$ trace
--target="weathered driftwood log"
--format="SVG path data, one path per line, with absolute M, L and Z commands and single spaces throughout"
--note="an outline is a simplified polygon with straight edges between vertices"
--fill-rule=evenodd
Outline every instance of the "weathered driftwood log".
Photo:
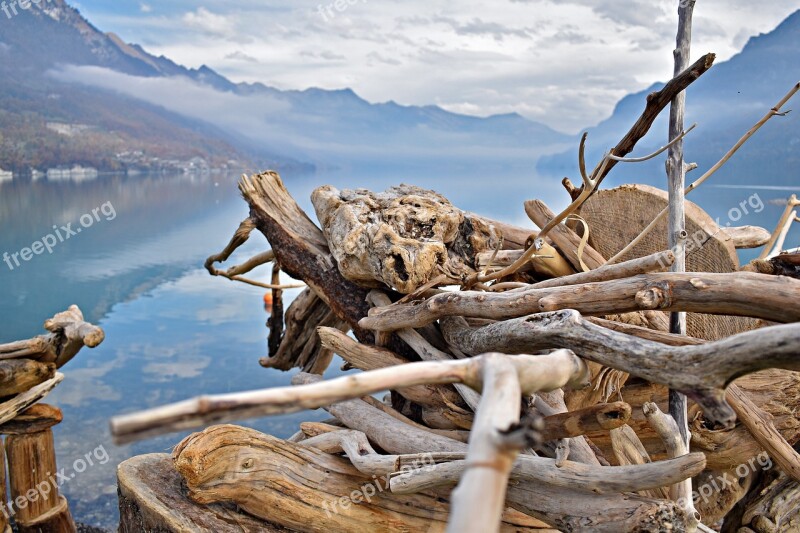
M 134 457 L 120 464 L 117 471 L 120 518 L 119 533 L 140 533 L 144 532 L 173 533 L 273 533 L 291 532 L 290 530 L 247 514 L 231 506 L 219 504 L 201 505 L 186 498 L 182 478 L 175 468 L 171 457 L 166 454 L 147 454 Z
M 656 489 L 688 479 L 700 473 L 706 464 L 702 453 L 693 453 L 678 458 L 636 465 L 602 467 L 567 461 L 558 467 L 555 460 L 527 455 L 520 455 L 513 464 L 510 477 L 519 483 L 512 483 L 513 488 L 524 482 L 536 485 L 548 485 L 552 489 L 568 489 L 596 494 L 618 494 Z M 391 491 L 403 495 L 441 486 L 453 486 L 468 468 L 468 462 L 464 460 L 454 460 L 446 463 L 426 465 L 410 471 L 403 477 L 393 477 L 390 481 Z
M 574 309 L 589 315 L 600 315 L 641 310 L 669 310 L 755 317 L 777 322 L 800 322 L 800 309 L 794 303 L 800 295 L 800 281 L 789 278 L 737 272 L 725 274 L 701 273 L 660 273 L 641 275 L 620 280 L 544 289 L 517 289 L 501 293 L 489 293 L 470 291 L 438 294 L 424 301 L 398 304 L 370 310 L 369 316 L 359 321 L 362 328 L 383 331 L 392 331 L 404 328 L 420 327 L 447 316 L 459 316 L 496 319 L 515 318 L 526 314 L 563 309 Z
M 687 526 L 685 514 L 675 503 L 664 500 L 655 500 L 631 494 L 620 495 L 600 495 L 568 489 L 552 489 L 546 485 L 525 484 L 509 489 L 508 501 L 509 505 L 531 516 L 537 517 L 561 531 L 615 533 L 631 531 L 642 532 L 685 531 Z
M 243 178 L 238 186 L 251 210 L 251 218 L 273 247 L 277 259 L 285 272 L 294 278 L 304 280 L 314 291 L 334 312 L 341 319 L 349 323 L 358 339 L 372 341 L 374 335 L 358 327 L 357 320 L 366 315 L 368 308 L 365 300 L 367 291 L 343 278 L 339 273 L 324 236 L 289 194 L 277 173 L 268 172 Z
M 176 468 L 185 479 L 192 499 L 198 503 L 234 502 L 242 509 L 253 515 L 298 531 L 318 531 L 323 523 L 325 531 L 346 532 L 357 530 L 382 531 L 443 531 L 450 507 L 444 502 L 426 494 L 394 495 L 388 489 L 389 475 L 380 477 L 363 475 L 345 459 L 259 433 L 254 430 L 232 426 L 216 426 L 188 437 L 178 445 L 173 453 Z M 503 523 L 503 531 L 524 531 L 541 528 L 537 521 L 525 518 L 523 522 Z
M 286 371 L 296 367 L 301 368 L 303 372 L 322 374 L 331 362 L 332 352 L 323 346 L 317 332 L 317 327 L 327 327 L 334 328 L 339 331 L 347 331 L 349 328 L 347 324 L 336 316 L 327 304 L 322 301 L 313 290 L 307 288 L 294 300 L 287 310 L 285 318 L 286 329 L 276 353 L 269 357 L 262 358 L 259 363 L 266 368 L 275 368 Z
M 800 378 L 796 372 L 765 370 L 740 378 L 727 389 L 726 398 L 737 413 L 739 419 L 755 438 L 747 439 L 742 427 L 738 426 L 723 440 L 722 432 L 714 432 L 705 427 L 701 421 L 694 426 L 692 444 L 706 451 L 711 466 L 722 470 L 736 466 L 758 454 L 763 446 L 787 472 L 797 472 L 798 456 L 791 446 L 800 438 L 796 399 L 800 389 Z M 653 331 L 643 328 L 592 318 L 591 322 L 642 338 L 676 346 L 698 345 L 705 344 L 704 340 Z M 651 391 L 650 399 L 654 401 L 664 400 L 658 386 L 650 385 Z M 636 400 L 637 396 L 631 396 L 635 388 L 628 387 L 622 392 L 626 398 L 641 404 L 643 400 Z M 731 458 L 726 454 L 730 451 L 738 452 L 737 456 Z
M 638 236 L 651 220 L 655 219 L 660 211 L 668 208 L 668 192 L 653 187 L 637 184 L 618 187 L 614 189 L 600 191 L 588 201 L 582 210 L 582 215 L 592 228 L 593 246 L 606 257 L 613 257 Z M 686 271 L 727 273 L 739 270 L 739 260 L 734 244 L 707 213 L 694 203 L 685 202 L 687 239 L 680 247 L 686 250 Z M 688 335 L 714 340 L 752 329 L 756 322 L 745 318 L 721 317 L 691 314 L 687 318 Z M 634 258 L 666 249 L 677 250 L 675 243 L 668 241 L 667 236 L 670 230 L 666 216 L 631 250 L 620 259 Z M 672 194 L 678 195 L 673 189 Z
M 10 360 L 0 360 L 0 398 L 3 398 L 24 392 L 40 384 L 53 378 L 56 372 L 56 363 L 44 363 L 28 359 L 12 359 Z
M 502 322 L 471 330 L 461 318 L 453 317 L 443 321 L 443 329 L 449 340 L 467 354 L 500 351 L 507 353 L 524 353 L 551 348 L 570 348 L 585 358 L 671 388 L 683 392 L 701 406 L 707 419 L 724 427 L 731 427 L 736 418 L 734 412 L 724 399 L 724 388 L 737 377 L 766 368 L 780 368 L 800 370 L 800 362 L 796 356 L 800 348 L 800 323 L 777 326 L 740 334 L 730 338 L 702 345 L 677 347 L 665 345 L 612 331 L 584 320 L 575 310 L 539 314 Z
M 13 397 L 0 405 L 0 424 L 4 424 L 15 418 L 18 414 L 25 410 L 46 396 L 64 379 L 64 375 L 57 372 L 53 378 Z
M 298 387 L 284 387 L 214 396 L 205 396 L 137 413 L 115 417 L 111 421 L 112 434 L 119 440 L 191 428 L 210 422 L 290 413 L 327 406 L 340 401 L 357 398 L 382 391 L 417 385 L 463 383 L 476 390 L 481 390 L 483 367 L 492 363 L 481 356 L 464 360 L 411 363 Z M 567 386 L 585 386 L 586 365 L 570 351 L 560 350 L 544 356 L 514 356 L 509 359 L 517 369 L 523 393 L 527 394 L 541 390 L 551 390 Z
M 102 329 L 85 321 L 82 313 L 78 307 L 73 305 L 66 311 L 57 314 L 45 322 L 44 327 L 51 333 L 25 341 L 14 342 L 7 344 L 0 344 L 0 360 L 16 359 L 23 358 L 36 360 L 42 363 L 55 363 L 59 369 L 67 363 L 85 346 L 91 348 L 98 346 L 105 339 Z
M 788 227 L 791 226 L 797 217 L 797 213 L 794 208 L 800 205 L 800 201 L 794 193 L 787 201 L 786 207 L 769 241 L 765 246 L 758 258 L 763 260 L 773 255 L 779 254 L 783 244 L 778 245 L 778 241 L 782 241 L 788 233 Z M 794 88 L 795 92 L 800 85 L 799 82 Z
M 382 287 L 387 286 L 405 294 L 413 292 L 444 272 L 456 280 L 474 271 L 476 253 L 497 248 L 500 243 L 500 235 L 493 227 L 467 215 L 442 196 L 432 191 L 409 185 L 401 185 L 389 189 L 383 193 L 374 193 L 363 189 L 340 191 L 330 186 L 322 186 L 312 193 L 312 202 L 340 271 L 344 277 L 362 286 Z
M 727 227 L 721 229 L 723 234 L 730 239 L 735 248 L 740 249 L 748 249 L 757 248 L 762 246 L 769 242 L 771 235 L 769 231 L 764 228 L 755 226 L 742 226 L 740 227 Z
M 758 443 L 768 452 L 770 456 L 781 468 L 785 472 L 796 481 L 800 481 L 800 456 L 784 438 L 772 422 L 772 416 L 754 403 L 736 384 L 731 384 L 726 393 L 726 399 L 736 413 L 738 418 L 748 429 Z
M 10 496 L 14 504 L 13 510 L 15 522 L 20 533 L 38 533 L 42 531 L 62 532 L 67 533 L 77 531 L 66 500 L 59 492 L 54 476 L 57 471 L 54 440 L 51 427 L 60 422 L 61 416 L 57 409 L 47 406 L 26 413 L 29 418 L 43 415 L 35 422 L 30 423 L 27 428 L 18 422 L 6 440 L 6 452 L 8 456 Z
M 760 483 L 748 493 L 747 497 L 739 502 L 733 512 L 726 516 L 721 532 L 726 533 L 770 533 L 796 531 L 800 529 L 800 514 L 797 510 L 800 506 L 800 484 L 782 472 L 776 471 L 768 471 L 762 478 Z
M 617 464 L 624 466 L 633 466 L 647 464 L 653 462 L 637 435 L 630 426 L 625 425 L 609 432 L 613 455 L 616 459 Z M 641 495 L 647 497 L 666 500 L 670 500 L 668 487 L 661 486 L 656 488 L 643 490 L 638 493 Z

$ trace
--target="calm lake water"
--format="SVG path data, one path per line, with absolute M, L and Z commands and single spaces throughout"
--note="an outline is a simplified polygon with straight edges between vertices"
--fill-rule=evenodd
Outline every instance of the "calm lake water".
M 136 454 L 169 451 L 185 434 L 175 434 L 122 447 L 111 445 L 107 422 L 112 415 L 153 407 L 207 393 L 221 393 L 290 384 L 291 374 L 260 368 L 257 360 L 266 353 L 266 318 L 260 289 L 209 276 L 202 267 L 205 257 L 222 249 L 247 211 L 233 176 L 107 177 L 85 182 L 0 182 L 0 253 L 15 253 L 51 232 L 54 225 L 80 226 L 79 217 L 110 202 L 115 217 L 108 206 L 91 225 L 53 249 L 12 270 L 0 262 L 0 343 L 43 334 L 42 321 L 72 304 L 79 305 L 88 319 L 104 328 L 107 340 L 95 350 L 84 350 L 62 370 L 67 379 L 45 400 L 64 409 L 64 422 L 55 428 L 58 462 L 70 472 L 75 461 L 101 447 L 108 453 L 108 461 L 90 467 L 62 486 L 77 520 L 115 530 L 117 523 L 115 465 Z M 529 170 L 446 169 L 438 171 L 344 172 L 313 176 L 283 175 L 288 189 L 314 217 L 308 198 L 315 187 L 327 183 L 342 188 L 367 187 L 377 191 L 404 182 L 435 189 L 462 208 L 530 227 L 521 207 L 524 198 L 543 198 L 554 210 L 563 207 L 567 198 L 557 179 L 539 179 Z M 787 197 L 792 191 L 727 189 L 709 188 L 695 198 L 716 218 L 757 192 L 765 203 L 764 210 L 738 223 L 774 226 L 782 209 L 768 200 Z M 301 421 L 327 418 L 323 411 L 244 422 L 281 438 L 293 434 Z M 266 241 L 255 231 L 251 242 L 234 256 L 233 263 L 268 248 Z M 335 361 L 327 375 L 337 375 L 340 361 Z M 269 268 L 256 278 L 268 280 Z

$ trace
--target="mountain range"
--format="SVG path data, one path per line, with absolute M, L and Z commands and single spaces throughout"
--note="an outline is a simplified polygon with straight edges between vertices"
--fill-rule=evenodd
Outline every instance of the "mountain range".
M 787 17 L 774 31 L 751 38 L 740 53 L 728 60 L 717 64 L 687 89 L 686 126 L 697 123 L 697 128 L 689 134 L 685 142 L 686 159 L 699 165 L 699 172 L 703 172 L 714 164 L 800 80 L 800 10 Z M 736 187 L 751 185 L 778 187 L 798 187 L 800 179 L 800 111 L 797 107 L 800 96 L 796 96 L 783 110 L 796 109 L 785 116 L 775 116 L 745 144 L 714 178 L 714 182 Z M 587 156 L 590 162 L 599 161 L 603 153 L 615 145 L 644 109 L 647 94 L 661 88 L 663 84 L 659 83 L 622 99 L 608 119 L 588 130 Z M 618 165 L 610 175 L 605 186 L 636 181 L 664 187 L 663 157 L 644 164 Z M 542 174 L 579 175 L 575 148 L 541 158 L 537 167 Z M 668 113 L 664 111 L 631 156 L 647 154 L 666 143 Z M 707 51 L 698 49 L 696 55 Z
M 535 166 L 542 175 L 577 174 L 577 136 L 564 134 L 514 113 L 483 118 L 452 113 L 435 106 L 402 106 L 393 102 L 370 104 L 349 89 L 283 91 L 258 83 L 234 83 L 206 66 L 191 70 L 99 30 L 63 0 L 36 3 L 11 19 L 0 18 L 0 169 L 22 170 L 79 163 L 105 170 L 122 170 L 158 161 L 204 157 L 211 166 L 240 165 L 247 167 L 294 166 L 305 169 L 372 165 L 473 167 Z M 800 10 L 772 32 L 752 38 L 740 54 L 716 66 L 689 88 L 687 120 L 700 123 L 686 142 L 688 158 L 705 168 L 715 161 L 797 81 L 800 70 Z M 775 118 L 744 147 L 740 157 L 725 169 L 728 182 L 739 184 L 768 180 L 781 186 L 796 178 L 800 163 L 797 113 Z M 610 118 L 589 130 L 589 157 L 596 160 L 625 133 L 644 106 L 645 95 L 661 85 L 655 84 L 647 90 L 622 98 Z M 643 165 L 618 166 L 612 175 L 615 180 L 662 183 L 663 170 L 656 161 Z M 666 112 L 635 151 L 642 153 L 665 143 Z

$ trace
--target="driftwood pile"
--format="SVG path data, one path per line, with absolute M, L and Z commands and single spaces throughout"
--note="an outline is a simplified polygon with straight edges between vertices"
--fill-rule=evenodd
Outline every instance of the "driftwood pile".
M 62 421 L 61 410 L 53 406 L 37 403 L 50 393 L 65 377 L 58 370 L 74 358 L 84 346 L 94 348 L 104 340 L 104 330 L 85 321 L 82 313 L 77 306 L 71 306 L 68 310 L 57 314 L 43 324 L 48 333 L 31 339 L 0 345 L 0 441 L 6 435 L 5 444 L 0 442 L 0 493 L 3 497 L 0 507 L 0 532 L 10 533 L 12 522 L 20 533 L 59 532 L 67 533 L 77 531 L 66 499 L 59 494 L 58 487 L 52 480 L 57 472 L 53 433 L 51 428 Z M 6 455 L 8 464 L 8 488 L 6 484 Z M 7 487 L 11 499 L 5 500 Z
M 643 242 L 643 255 L 611 265 L 598 250 L 618 236 L 593 233 L 588 240 L 563 223 L 552 227 L 532 258 L 511 275 L 485 280 L 513 263 L 542 235 L 461 211 L 435 192 L 404 185 L 380 194 L 319 187 L 312 198 L 322 230 L 294 202 L 275 172 L 245 178 L 239 186 L 252 211 L 225 252 L 210 259 L 225 259 L 257 227 L 271 243 L 273 251 L 232 270 L 236 276 L 267 260 L 308 286 L 283 314 L 280 282 L 275 274 L 268 367 L 311 369 L 294 377 L 295 387 L 204 397 L 112 420 L 112 432 L 122 441 L 224 421 L 324 407 L 333 417 L 324 423 L 303 423 L 296 435 L 286 441 L 245 428 L 219 424 L 187 438 L 176 447 L 172 458 L 195 503 L 232 502 L 251 515 L 296 531 L 498 531 L 687 531 L 724 525 L 724 530 L 776 531 L 799 526 L 800 462 L 792 447 L 800 437 L 800 331 L 800 279 L 738 270 L 734 248 L 764 245 L 771 235 L 760 228 L 718 229 L 696 205 L 686 205 L 693 231 L 707 231 L 708 242 L 689 263 L 716 264 L 722 272 L 666 273 L 675 257 L 658 238 Z M 666 413 L 670 388 L 690 397 L 691 451 L 682 443 L 675 420 Z M 628 186 L 592 198 L 585 212 L 633 195 L 664 196 L 648 187 Z M 669 334 L 666 311 L 687 311 L 699 337 Z M 326 381 L 320 378 L 335 353 L 360 373 Z M 533 221 L 545 228 L 554 214 L 540 201 L 524 204 Z M 383 402 L 371 396 L 391 390 Z
M 800 439 L 800 288 L 796 255 L 778 255 L 789 223 L 797 217 L 792 199 L 775 235 L 754 227 L 720 228 L 699 207 L 681 198 L 707 180 L 800 89 L 799 83 L 712 168 L 684 190 L 683 173 L 696 167 L 674 157 L 688 131 L 673 130 L 670 143 L 650 156 L 626 159 L 663 109 L 712 66 L 715 56 L 708 53 L 648 98 L 644 112 L 620 142 L 588 173 L 583 136 L 579 152 L 582 187 L 563 182 L 573 202 L 558 216 L 537 199 L 523 205 L 539 233 L 463 211 L 433 191 L 404 184 L 381 193 L 319 187 L 311 197 L 321 228 L 298 206 L 274 171 L 243 178 L 239 187 L 251 210 L 224 251 L 206 261 L 208 272 L 273 290 L 267 368 L 302 369 L 290 387 L 204 397 L 112 419 L 111 433 L 121 442 L 229 421 L 322 408 L 332 416 L 323 423 L 304 423 L 288 441 L 229 424 L 212 426 L 181 441 L 171 456 L 193 503 L 205 505 L 216 516 L 231 516 L 217 504 L 233 503 L 268 530 L 327 531 L 627 531 L 738 531 L 743 533 L 800 530 L 800 459 L 793 447 Z M 120 467 L 120 489 L 135 524 L 152 524 L 154 514 L 170 515 L 158 527 L 173 532 L 195 519 L 179 515 L 162 502 L 181 500 L 173 495 L 155 498 L 142 465 L 159 465 L 151 479 L 171 479 L 156 456 Z M 599 185 L 616 164 L 643 161 L 666 151 L 680 166 L 669 193 L 638 185 L 598 192 Z M 266 237 L 273 249 L 225 271 L 216 269 L 256 230 Z M 308 285 L 284 313 L 281 271 Z M 323 381 L 335 353 L 359 373 Z M 735 249 L 767 245 L 760 259 L 741 269 Z M 242 276 L 267 262 L 274 266 L 269 285 Z M 234 519 L 226 518 L 208 530 L 226 531 Z

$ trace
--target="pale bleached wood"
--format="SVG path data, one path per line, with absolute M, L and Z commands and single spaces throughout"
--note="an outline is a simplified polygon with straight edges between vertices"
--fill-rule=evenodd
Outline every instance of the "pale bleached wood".
M 565 435 L 549 436 L 548 425 L 554 421 L 556 426 L 565 420 L 559 417 L 569 413 L 565 402 L 564 391 L 556 390 L 549 393 L 544 392 L 536 393 L 534 401 L 534 408 L 544 417 L 543 421 L 544 427 L 542 434 L 542 439 L 552 439 L 565 438 L 565 446 L 568 450 L 570 456 L 573 461 L 596 466 L 600 465 L 597 457 L 583 435 L 577 435 L 567 439 Z
M 781 229 L 775 242 L 772 250 L 766 259 L 771 259 L 780 255 L 783 251 L 783 247 L 790 230 L 795 222 L 799 220 L 797 216 L 798 212 L 797 210 L 790 212 L 789 218 Z M 800 205 L 799 201 L 797 205 Z
M 569 276 L 548 280 L 531 285 L 530 288 L 541 289 L 553 287 L 577 285 L 586 283 L 607 281 L 615 279 L 619 279 L 652 272 L 661 272 L 668 269 L 674 263 L 674 254 L 670 251 L 665 251 L 615 265 L 601 266 L 588 272 L 580 273 Z
M 652 460 L 637 435 L 630 426 L 624 425 L 609 432 L 610 439 L 613 452 L 618 464 L 622 466 L 634 466 L 652 463 Z M 660 499 L 669 499 L 669 492 L 668 487 L 660 486 L 655 488 L 638 491 L 643 496 Z
M 669 148 L 666 164 L 668 188 L 668 209 L 667 240 L 669 248 L 675 253 L 675 262 L 670 269 L 673 273 L 686 273 L 686 204 L 684 191 L 686 172 L 684 157 L 683 141 L 679 141 Z M 693 15 L 695 0 L 681 1 L 678 8 L 678 27 L 674 57 L 674 76 L 689 67 L 691 44 Z M 676 423 L 676 427 L 687 450 L 689 445 L 687 406 L 687 397 L 678 391 L 670 390 L 669 397 L 669 411 Z M 681 91 L 671 101 L 668 134 L 670 140 L 684 131 L 684 124 L 686 105 L 686 91 Z M 685 312 L 673 311 L 670 316 L 670 332 L 679 335 L 687 335 L 687 316 Z M 691 522 L 693 516 L 690 512 L 690 533 L 694 532 L 696 528 Z
M 787 201 L 785 209 L 780 218 L 777 226 L 768 242 L 764 247 L 758 259 L 764 259 L 774 252 L 775 245 L 786 225 L 790 225 L 794 220 L 794 216 L 792 215 L 794 208 L 800 205 L 800 201 L 794 193 Z M 798 83 L 795 88 L 796 92 L 800 87 L 800 83 Z
M 689 447 L 680 432 L 674 417 L 663 413 L 655 403 L 649 402 L 643 406 L 643 411 L 649 424 L 659 435 L 664 443 L 668 457 L 673 458 L 683 457 L 689 454 Z M 695 508 L 692 493 L 692 482 L 690 478 L 671 485 L 669 494 L 670 498 L 683 508 L 686 513 L 690 527 L 695 529 L 702 518 Z
M 371 396 L 365 396 L 360 399 L 375 408 L 406 424 L 437 435 L 462 442 L 467 442 L 469 433 L 461 431 L 444 430 L 426 426 L 418 423 L 412 420 L 393 408 L 387 403 L 378 400 Z
M 118 533 L 260 533 L 289 533 L 287 529 L 263 520 L 227 505 L 217 504 L 203 505 L 193 502 L 186 496 L 183 479 L 175 469 L 172 459 L 168 454 L 147 454 L 136 456 L 121 463 L 116 470 L 120 517 Z
M 399 472 L 402 468 L 423 465 L 427 467 L 439 463 L 465 459 L 466 453 L 426 453 L 399 455 L 379 455 L 370 444 L 365 433 L 359 431 L 338 429 L 338 430 L 308 438 L 301 442 L 301 445 L 315 448 L 327 453 L 345 453 L 352 464 L 361 472 L 368 475 L 384 475 Z
M 440 435 L 428 429 L 423 429 L 417 424 L 409 424 L 358 398 L 334 403 L 324 408 L 346 427 L 366 434 L 369 440 L 388 453 L 399 455 L 418 453 L 422 450 L 446 453 L 466 453 L 468 447 L 464 442 Z M 321 376 L 300 373 L 291 380 L 296 385 L 305 385 L 321 382 Z
M 800 322 L 800 308 L 794 304 L 800 295 L 800 280 L 745 272 L 729 273 L 652 273 L 619 280 L 543 289 L 528 289 L 502 293 L 488 293 L 469 291 L 438 294 L 421 302 L 406 303 L 371 309 L 368 316 L 360 321 L 361 328 L 384 331 L 420 327 L 447 316 L 499 319 L 513 318 L 536 312 L 574 309 L 588 315 L 601 315 L 642 310 L 678 310 L 690 312 L 754 317 L 777 322 Z
M 650 490 L 670 485 L 690 478 L 700 473 L 705 467 L 705 459 L 703 453 L 694 453 L 677 458 L 647 463 L 639 465 L 609 466 L 604 467 L 588 465 L 568 460 L 561 467 L 557 466 L 555 460 L 527 455 L 520 455 L 513 464 L 510 475 L 511 479 L 520 482 L 598 494 L 617 494 Z M 394 478 L 390 481 L 391 491 L 400 494 L 414 493 L 440 486 L 453 485 L 460 479 L 467 466 L 468 462 L 460 459 L 426 468 L 415 469 L 403 478 Z
M 466 531 L 497 532 L 504 507 L 506 490 L 511 467 L 520 450 L 500 447 L 499 434 L 519 422 L 521 398 L 520 378 L 515 367 L 509 358 L 500 354 L 488 354 L 483 356 L 486 360 L 483 372 L 483 388 L 469 442 L 466 470 L 451 495 L 452 509 L 447 528 L 448 533 L 459 533 Z
M 141 412 L 114 417 L 111 421 L 111 434 L 120 441 L 196 427 L 211 422 L 290 413 L 327 406 L 337 402 L 369 395 L 382 391 L 416 385 L 462 383 L 480 391 L 482 368 L 488 363 L 483 357 L 462 360 L 411 363 L 298 387 L 283 387 L 245 392 L 201 397 Z M 586 365 L 570 351 L 562 350 L 543 356 L 515 356 L 510 359 L 517 369 L 522 389 L 526 393 L 563 387 L 585 385 Z
M 473 330 L 462 325 L 459 330 L 462 334 L 449 339 L 467 354 L 500 351 L 507 353 L 527 353 L 550 348 L 567 348 L 592 361 L 624 371 L 652 382 L 667 385 L 686 394 L 703 408 L 705 418 L 724 427 L 731 427 L 736 419 L 735 414 L 724 398 L 724 388 L 737 377 L 766 368 L 781 368 L 800 371 L 800 361 L 796 356 L 800 348 L 800 324 L 781 325 L 744 333 L 722 340 L 694 346 L 670 346 L 613 331 L 584 320 L 576 310 L 540 314 L 493 324 Z M 452 324 L 464 319 L 452 317 L 442 322 L 445 330 L 454 330 Z
M 757 248 L 762 246 L 769 242 L 771 235 L 769 231 L 761 227 L 753 226 L 742 226 L 740 227 L 727 227 L 721 229 L 722 233 L 732 240 L 735 248 L 740 249 L 748 249 Z

